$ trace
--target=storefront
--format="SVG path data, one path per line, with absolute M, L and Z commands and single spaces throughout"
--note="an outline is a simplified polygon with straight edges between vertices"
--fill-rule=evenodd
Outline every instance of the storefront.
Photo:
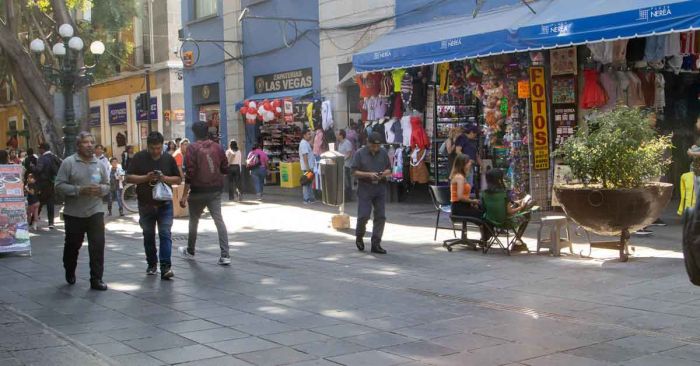
M 88 126 L 90 133 L 94 136 L 96 144 L 102 144 L 102 110 L 101 105 L 91 105 L 89 109 L 88 122 Z
M 354 67 L 360 73 L 358 81 L 363 102 L 365 127 L 394 130 L 397 122 L 404 126 L 402 114 L 422 115 L 430 143 L 424 161 L 429 161 L 429 183 L 444 184 L 449 173 L 448 159 L 438 149 L 453 126 L 477 127 L 479 132 L 479 157 L 482 161 L 481 174 L 492 167 L 504 170 L 514 196 L 531 193 L 540 206 L 548 207 L 551 202 L 551 190 L 556 161 L 553 152 L 593 110 L 601 109 L 612 99 L 611 107 L 618 104 L 660 109 L 656 101 L 630 100 L 643 80 L 648 92 L 655 95 L 657 75 L 695 62 L 695 52 L 662 50 L 663 56 L 643 65 L 627 58 L 623 50 L 628 51 L 646 35 L 656 34 L 648 44 L 674 45 L 684 39 L 695 39 L 694 29 L 700 27 L 700 3 L 691 1 L 645 1 L 643 6 L 597 1 L 581 4 L 570 0 L 534 2 L 529 6 L 517 5 L 473 17 L 458 17 L 395 29 L 353 57 Z M 605 93 L 596 88 L 600 71 L 604 69 L 621 76 L 619 85 L 611 85 L 612 90 L 621 91 L 614 97 L 593 98 Z M 425 168 L 417 169 L 415 165 L 422 155 L 412 139 L 401 143 L 411 149 L 409 175 L 411 182 L 425 182 Z M 384 93 L 385 84 L 394 81 L 393 93 Z M 427 94 L 423 100 L 421 84 L 427 79 Z M 615 63 L 606 58 L 614 56 L 623 62 Z M 614 42 L 598 42 L 606 39 L 618 39 Z M 671 110 L 664 107 L 665 116 Z
M 220 137 L 221 107 L 220 102 L 219 87 L 219 83 L 212 83 L 210 84 L 195 86 L 193 89 L 193 103 L 194 107 L 197 112 L 198 121 L 202 122 L 206 122 L 209 128 L 209 132 L 210 136 L 216 136 L 217 141 Z

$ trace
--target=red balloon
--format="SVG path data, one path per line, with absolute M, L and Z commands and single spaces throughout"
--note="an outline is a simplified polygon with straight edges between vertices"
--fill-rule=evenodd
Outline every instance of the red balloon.
M 269 101 L 265 101 L 263 104 L 264 109 L 268 111 L 271 111 L 272 109 L 272 105 Z
M 243 105 L 248 106 L 249 102 L 250 101 L 246 99 L 246 100 L 243 101 Z
M 244 115 L 248 113 L 248 107 L 245 106 L 240 108 L 240 112 L 243 116 Z
M 280 100 L 275 100 L 273 103 L 274 108 L 278 108 L 281 107 L 282 103 Z

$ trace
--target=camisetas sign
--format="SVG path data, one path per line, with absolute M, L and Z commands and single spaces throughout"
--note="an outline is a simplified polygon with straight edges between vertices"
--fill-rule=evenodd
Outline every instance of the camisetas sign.
M 254 76 L 255 94 L 285 91 L 291 90 L 309 88 L 313 88 L 313 81 L 312 68 L 301 69 L 278 73 Z

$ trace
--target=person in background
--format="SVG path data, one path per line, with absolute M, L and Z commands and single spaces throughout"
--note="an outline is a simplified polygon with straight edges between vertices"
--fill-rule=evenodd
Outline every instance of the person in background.
M 452 214 L 458 216 L 465 216 L 481 218 L 484 212 L 479 207 L 479 201 L 470 197 L 472 187 L 467 180 L 467 176 L 471 172 L 472 162 L 465 154 L 458 154 L 455 158 L 452 170 L 450 176 L 450 186 Z
M 349 127 L 346 131 L 346 139 L 349 140 L 352 145 L 353 149 L 353 151 L 358 150 L 360 146 L 359 145 L 357 129 L 356 123 L 351 119 L 349 123 Z
M 337 150 L 340 153 L 345 157 L 344 164 L 344 172 L 345 202 L 349 202 L 352 201 L 352 182 L 351 161 L 354 151 L 352 144 L 347 138 L 346 130 L 342 129 L 337 132 L 337 141 L 338 145 Z
M 103 145 L 99 144 L 98 144 L 94 146 L 95 156 L 100 164 L 102 165 L 105 170 L 108 174 L 111 167 L 110 160 L 105 154 L 105 150 Z
M 691 167 L 695 175 L 695 193 L 697 197 L 700 192 L 700 137 L 698 137 L 695 144 L 690 147 L 687 151 L 687 155 L 692 159 L 692 163 Z M 700 135 L 700 114 L 697 118 L 695 127 L 697 135 Z
M 179 252 L 184 258 L 190 260 L 194 259 L 199 220 L 205 208 L 209 211 L 217 229 L 220 251 L 219 265 L 230 265 L 231 261 L 229 251 L 228 234 L 221 210 L 221 192 L 223 188 L 223 177 L 228 174 L 228 162 L 224 152 L 220 145 L 209 138 L 208 126 L 206 122 L 195 122 L 191 128 L 197 141 L 190 145 L 185 156 L 185 182 L 184 193 L 179 205 L 184 208 L 189 205 L 189 231 L 187 247 L 180 247 Z
M 303 174 L 314 170 L 315 166 L 316 158 L 311 145 L 314 135 L 310 129 L 306 128 L 302 132 L 302 139 L 299 146 L 300 167 Z M 307 184 L 302 186 L 303 203 L 307 204 L 315 202 L 315 199 L 312 184 Z
M 38 157 L 34 154 L 34 150 L 30 147 L 27 151 L 27 155 L 25 159 L 23 160 L 22 164 L 25 170 L 24 175 L 24 180 L 26 183 L 28 175 L 33 172 L 36 167 L 38 161 Z M 36 176 L 35 179 L 36 181 Z
M 38 216 L 40 203 L 38 198 L 36 184 L 36 180 L 32 173 L 28 173 L 26 182 L 25 189 L 27 196 L 27 217 L 28 223 L 35 232 L 38 227 Z
M 494 224 L 505 225 L 515 228 L 516 233 L 516 237 L 520 238 L 524 233 L 529 223 L 530 218 L 530 214 L 517 216 L 515 215 L 527 209 L 526 202 L 510 202 L 503 179 L 503 172 L 499 169 L 491 169 L 486 174 L 487 189 L 481 194 L 481 205 L 485 211 L 484 218 L 486 222 Z M 528 251 L 527 245 L 521 241 L 513 245 L 510 250 L 515 252 L 522 251 Z M 485 230 L 482 229 L 482 241 L 487 242 L 491 235 Z
M 37 186 L 39 191 L 40 207 L 41 212 L 41 206 L 46 206 L 48 219 L 49 229 L 54 229 L 54 206 L 55 202 L 54 191 L 56 177 L 62 162 L 61 159 L 50 151 L 50 147 L 48 143 L 41 143 L 39 146 L 39 152 L 40 154 L 34 174 L 37 181 Z M 94 148 L 90 146 L 90 150 L 94 152 Z
M 9 163 L 12 164 L 21 164 L 21 161 L 17 153 L 17 150 L 11 149 L 9 152 Z
M 323 129 L 319 128 L 317 128 L 313 136 L 313 152 L 316 158 L 316 161 L 320 160 L 320 157 L 323 152 L 325 152 L 324 147 L 324 133 Z
M 382 137 L 379 133 L 374 132 L 369 136 L 367 146 L 361 148 L 354 155 L 351 167 L 353 174 L 358 180 L 358 209 L 356 231 L 356 245 L 359 251 L 363 251 L 365 247 L 363 239 L 366 231 L 366 225 L 373 211 L 374 216 L 371 243 L 371 253 L 386 254 L 386 250 L 380 246 L 386 219 L 385 214 L 385 209 L 387 185 L 387 178 L 391 176 L 391 164 L 387 151 L 381 147 Z
M 133 150 L 133 146 L 129 145 L 127 145 L 121 155 L 121 163 L 122 167 L 126 172 L 128 169 L 130 161 L 134 154 Z
M 164 152 L 170 154 L 171 156 L 174 155 L 178 148 L 178 147 L 175 141 L 172 140 L 167 142 L 167 150 Z
M 482 161 L 480 155 L 478 141 L 478 126 L 473 124 L 468 126 L 464 129 L 464 133 L 457 137 L 455 144 L 455 152 L 467 155 L 472 162 L 472 170 L 466 178 L 474 185 L 479 182 L 473 182 L 474 172 L 474 168 L 478 168 L 482 166 Z
M 256 194 L 256 198 L 259 202 L 262 200 L 265 181 L 269 159 L 268 155 L 262 150 L 260 144 L 258 143 L 253 145 L 253 149 L 248 155 L 246 159 L 246 166 L 250 171 L 251 176 Z
M 66 281 L 71 285 L 76 283 L 76 277 L 75 273 L 79 251 L 87 233 L 90 268 L 90 283 L 91 289 L 103 291 L 107 290 L 107 286 L 103 281 L 105 236 L 104 213 L 102 198 L 109 193 L 109 178 L 106 172 L 100 164 L 94 154 L 94 137 L 88 132 L 80 132 L 77 138 L 77 152 L 66 158 L 61 165 L 56 178 L 55 189 L 65 197 L 64 211 L 63 215 L 65 224 L 65 243 L 63 257 Z
M 0 164 L 6 165 L 9 164 L 9 154 L 6 150 L 0 149 Z
M 143 241 L 147 262 L 146 275 L 156 275 L 160 263 L 161 279 L 168 280 L 174 276 L 171 264 L 172 242 L 173 207 L 172 200 L 164 201 L 155 200 L 153 196 L 153 186 L 160 182 L 164 183 L 169 186 L 180 184 L 181 178 L 180 171 L 171 155 L 163 153 L 163 134 L 153 130 L 147 137 L 147 149 L 135 154 L 131 162 L 126 178 L 127 182 L 137 184 L 136 190 L 139 212 L 139 223 L 143 231 Z M 156 247 L 156 227 L 158 232 L 159 242 L 159 248 Z
M 116 199 L 118 205 L 119 211 L 119 216 L 124 216 L 123 207 L 122 196 L 123 184 L 125 177 L 125 173 L 122 168 L 118 163 L 118 159 L 114 157 L 110 159 L 111 166 L 109 172 L 110 191 L 108 203 L 108 210 L 109 216 L 112 216 L 112 211 L 113 203 Z
M 237 143 L 235 140 L 231 140 L 228 148 L 225 153 L 229 164 L 228 187 L 229 200 L 234 200 L 237 196 L 237 201 L 241 201 L 242 191 L 241 179 L 242 171 L 242 156 Z
M 463 135 L 463 130 L 461 126 L 451 127 L 448 133 L 447 139 L 445 141 L 445 147 L 448 159 L 448 166 L 451 170 L 454 164 L 454 161 L 457 155 L 456 145 L 456 141 L 459 137 Z
M 180 143 L 179 148 L 174 152 L 173 156 L 180 170 L 184 172 L 184 168 L 183 166 L 187 149 L 190 143 L 191 142 L 187 139 L 183 139 Z
M 180 148 L 181 142 L 183 139 L 179 137 L 174 140 L 177 147 L 178 148 Z

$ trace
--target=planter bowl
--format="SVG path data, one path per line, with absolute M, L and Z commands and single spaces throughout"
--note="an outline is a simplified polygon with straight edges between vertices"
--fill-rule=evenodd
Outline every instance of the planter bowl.
M 561 185 L 554 188 L 555 193 L 565 212 L 574 222 L 588 230 L 600 235 L 611 236 L 617 236 L 625 232 L 633 232 L 651 224 L 660 217 L 671 198 L 673 190 L 673 184 L 655 182 L 639 188 L 627 189 L 606 189 L 576 185 Z

